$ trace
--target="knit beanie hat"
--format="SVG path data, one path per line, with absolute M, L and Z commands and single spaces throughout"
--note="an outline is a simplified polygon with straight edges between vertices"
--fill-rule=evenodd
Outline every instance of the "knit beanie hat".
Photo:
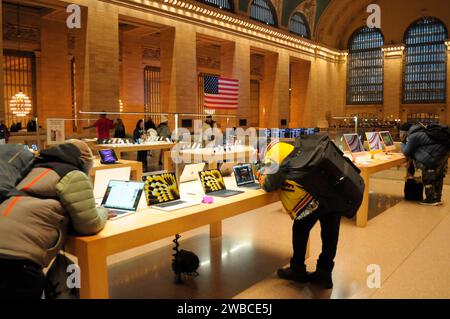
M 76 139 L 70 139 L 72 140 L 67 140 L 66 143 L 68 143 L 72 144 L 78 148 L 81 154 L 80 159 L 82 160 L 86 167 L 88 171 L 93 167 L 93 163 L 94 157 L 92 152 L 88 144 L 83 141 Z

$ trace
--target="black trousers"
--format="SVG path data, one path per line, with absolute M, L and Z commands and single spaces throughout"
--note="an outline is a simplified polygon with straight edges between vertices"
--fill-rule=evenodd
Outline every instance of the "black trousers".
M 143 166 L 143 171 L 146 172 L 147 170 L 147 158 L 148 152 L 146 151 L 138 151 L 137 154 L 137 161 L 142 162 Z
M 420 168 L 422 172 L 422 182 L 424 186 L 426 198 L 429 200 L 434 200 L 441 201 L 444 179 L 448 170 L 448 156 L 447 156 L 437 163 L 436 168 L 432 169 L 429 169 L 425 167 L 420 163 L 417 164 L 418 168 Z
M 41 267 L 31 262 L 22 260 L 16 260 L 0 259 L 0 299 L 40 299 L 44 290 L 45 282 L 45 276 Z
M 340 215 L 333 213 L 325 213 L 319 208 L 317 211 L 300 220 L 295 220 L 293 226 L 293 256 L 291 260 L 291 268 L 297 269 L 301 269 L 305 267 L 305 257 L 310 231 L 319 220 L 321 227 L 322 250 L 317 263 L 317 268 L 324 271 L 331 272 L 334 266 L 334 259 L 336 254 L 339 235 L 340 223 Z

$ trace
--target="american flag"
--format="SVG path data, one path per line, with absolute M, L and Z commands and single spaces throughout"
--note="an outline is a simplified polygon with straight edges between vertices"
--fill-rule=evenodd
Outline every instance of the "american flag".
M 212 109 L 238 109 L 238 99 L 239 81 L 232 79 L 227 79 L 214 76 L 204 76 L 204 107 Z

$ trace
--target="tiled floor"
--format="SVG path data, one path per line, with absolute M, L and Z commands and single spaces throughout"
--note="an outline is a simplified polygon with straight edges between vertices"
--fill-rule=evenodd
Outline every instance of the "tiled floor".
M 357 228 L 352 220 L 343 219 L 334 275 L 335 287 L 331 292 L 278 279 L 275 274 L 276 269 L 287 264 L 291 254 L 291 229 L 292 223 L 288 217 L 280 211 L 279 203 L 226 220 L 223 224 L 223 238 L 210 241 L 207 227 L 182 234 L 181 248 L 194 251 L 200 257 L 201 263 L 198 277 L 187 281 L 185 285 L 174 285 L 171 267 L 172 242 L 168 239 L 109 258 L 110 294 L 113 298 L 331 298 L 450 298 L 450 247 L 448 241 L 450 230 L 450 186 L 445 186 L 444 206 L 430 208 L 402 201 L 403 182 L 395 180 L 374 178 L 371 182 L 371 216 L 367 228 Z M 320 237 L 320 226 L 316 225 L 311 234 L 311 257 L 308 261 L 308 266 L 312 271 L 321 248 Z M 367 285 L 367 267 L 374 264 L 379 265 L 381 272 L 381 288 L 371 290 Z

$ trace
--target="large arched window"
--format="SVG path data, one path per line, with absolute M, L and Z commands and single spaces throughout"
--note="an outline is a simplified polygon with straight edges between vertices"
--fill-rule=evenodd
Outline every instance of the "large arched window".
M 290 20 L 289 29 L 291 33 L 307 38 L 310 38 L 310 30 L 308 22 L 305 16 L 300 12 L 295 12 L 292 16 Z
M 350 39 L 349 44 L 348 69 L 347 90 L 347 104 L 351 105 L 358 104 L 383 104 L 383 82 L 384 84 L 383 61 L 384 63 L 382 48 L 384 41 L 383 36 L 379 29 L 364 27 L 355 32 Z
M 447 30 L 444 24 L 435 18 L 422 18 L 411 25 L 408 29 L 405 35 L 406 50 L 404 60 L 403 103 L 442 103 L 446 101 L 446 48 L 445 41 L 447 37 Z
M 276 12 L 271 3 L 270 0 L 253 0 L 250 7 L 250 18 L 269 25 L 273 26 L 277 26 Z
M 231 0 L 196 0 L 198 1 L 215 7 L 229 11 L 234 11 L 233 6 L 233 4 Z

